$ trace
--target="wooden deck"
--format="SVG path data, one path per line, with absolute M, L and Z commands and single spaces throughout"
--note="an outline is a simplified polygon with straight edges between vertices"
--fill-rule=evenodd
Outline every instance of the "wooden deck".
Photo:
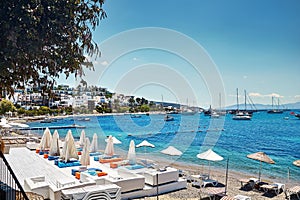
M 60 169 L 56 166 L 54 164 L 50 164 L 48 160 L 43 158 L 39 155 L 31 151 L 24 147 L 18 148 L 11 148 L 9 154 L 5 154 L 5 156 L 11 166 L 17 177 L 20 183 L 23 185 L 26 178 L 40 176 L 45 176 L 45 181 L 50 185 L 57 187 L 58 184 L 62 184 L 62 180 L 64 183 L 78 181 L 72 176 L 70 172 L 69 174 L 70 168 L 67 173 L 66 169 Z

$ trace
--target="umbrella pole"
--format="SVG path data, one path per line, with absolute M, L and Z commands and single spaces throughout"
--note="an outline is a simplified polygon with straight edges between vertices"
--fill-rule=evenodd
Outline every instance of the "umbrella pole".
M 290 168 L 288 166 L 287 179 L 287 183 L 289 183 L 290 175 Z
M 228 170 L 229 158 L 227 159 L 226 170 L 226 174 L 225 187 L 225 196 L 227 192 L 228 176 Z
M 159 200 L 159 197 L 158 192 L 159 194 L 158 187 L 158 172 L 156 175 L 157 189 L 156 187 L 157 191 L 156 190 L 157 194 L 157 200 Z
M 209 171 L 208 176 L 210 179 L 210 160 L 209 163 Z
M 260 164 L 259 175 L 259 181 L 261 181 L 261 174 L 262 166 L 262 162 L 260 160 Z

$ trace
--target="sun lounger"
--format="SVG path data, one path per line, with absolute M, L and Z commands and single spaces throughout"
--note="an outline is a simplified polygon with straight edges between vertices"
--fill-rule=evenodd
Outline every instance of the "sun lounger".
M 129 160 L 120 160 L 122 161 L 110 162 L 110 168 L 117 168 L 121 166 L 125 166 L 129 165 Z
M 290 200 L 292 195 L 296 195 L 299 200 L 300 198 L 300 186 L 294 186 L 285 190 L 286 199 L 289 199 Z
M 157 168 L 157 165 L 154 161 L 146 159 L 143 159 L 138 162 L 138 163 L 142 165 L 147 168 L 153 168 L 153 169 Z
M 134 170 L 144 168 L 144 166 L 137 164 L 133 165 L 129 165 L 125 167 L 130 170 Z
M 197 180 L 193 180 L 192 182 L 192 186 L 198 188 L 200 188 L 202 184 L 198 181 Z
M 71 167 L 76 166 L 80 166 L 81 165 L 79 161 L 75 161 L 69 162 L 58 161 L 57 164 L 58 167 L 60 168 Z
M 218 181 L 211 179 L 205 179 L 207 180 L 202 180 L 202 187 L 206 187 L 207 185 L 211 185 L 215 187 L 216 186 L 218 185 Z
M 281 191 L 284 191 L 285 185 L 286 184 L 278 183 L 275 183 L 271 184 L 266 184 L 259 187 L 265 192 L 268 193 L 270 192 L 274 192 L 277 196 Z
M 60 159 L 59 158 L 59 156 L 50 156 L 49 154 L 48 159 L 49 161 L 54 160 Z
M 202 188 L 200 191 L 200 196 L 201 194 L 201 193 L 208 196 L 210 200 L 213 200 L 217 198 L 217 196 L 219 197 L 223 197 L 225 194 L 225 187 L 210 187 L 208 188 Z
M 219 200 L 235 200 L 234 197 L 224 196 Z
M 103 164 L 104 163 L 117 162 L 122 160 L 122 158 L 111 158 L 107 159 L 100 159 L 99 162 Z
M 205 180 L 193 179 L 193 181 L 191 181 L 193 187 L 197 187 L 198 188 L 202 187 L 204 188 L 208 185 L 212 185 L 214 187 L 218 185 L 218 181 L 210 179 Z
M 92 152 L 91 151 L 90 156 L 98 156 L 102 154 L 99 152 Z
M 251 197 L 246 196 L 242 195 L 236 195 L 234 198 L 234 200 L 251 200 Z
M 259 179 L 254 178 L 250 178 L 248 179 L 240 179 L 241 187 L 241 189 L 248 189 L 246 188 L 254 189 L 255 185 L 259 182 Z

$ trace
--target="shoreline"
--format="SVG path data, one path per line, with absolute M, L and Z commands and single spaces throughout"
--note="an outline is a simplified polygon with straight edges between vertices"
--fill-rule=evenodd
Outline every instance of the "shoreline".
M 228 169 L 227 190 L 227 195 L 232 197 L 236 195 L 242 195 L 250 197 L 254 200 L 263 200 L 268 199 L 277 200 L 281 200 L 285 199 L 285 193 L 283 192 L 277 195 L 273 196 L 263 196 L 267 193 L 260 191 L 251 190 L 249 191 L 241 190 L 241 184 L 240 179 L 250 178 L 257 177 L 257 174 L 246 174 L 238 171 L 238 170 Z M 153 160 L 160 166 L 169 166 L 174 167 L 182 171 L 184 175 L 188 176 L 195 175 L 206 174 L 208 170 L 208 165 L 199 165 L 192 163 L 177 162 L 167 162 L 163 157 L 155 156 L 148 158 Z M 175 199 L 191 199 L 189 200 L 199 199 L 201 194 L 202 199 L 205 195 L 201 191 L 201 189 L 192 186 L 192 183 L 188 183 L 186 189 L 184 189 L 164 194 L 159 195 L 159 199 L 164 199 L 168 200 Z M 219 185 L 224 186 L 226 182 L 226 168 L 211 167 L 210 172 L 210 177 L 220 183 Z M 285 179 L 272 179 L 263 175 L 261 180 L 270 184 L 277 182 L 285 184 L 287 189 L 294 185 L 299 185 L 300 183 L 299 181 L 290 180 L 289 182 Z M 157 196 L 147 197 L 141 199 L 155 200 Z M 144 159 L 143 155 L 138 157 Z M 16 146 L 11 148 L 17 148 Z
M 229 168 L 228 172 L 227 187 L 227 195 L 231 197 L 238 195 L 242 195 L 246 196 L 251 197 L 252 200 L 265 200 L 269 199 L 276 200 L 285 200 L 285 195 L 284 190 L 277 195 L 270 193 L 266 193 L 262 191 L 251 190 L 247 191 L 241 189 L 241 184 L 240 179 L 251 178 L 256 175 L 244 174 L 235 170 L 230 170 Z M 192 187 L 192 183 L 188 183 L 187 188 L 177 191 L 165 194 L 159 195 L 159 199 L 164 199 L 168 200 L 175 199 L 181 199 L 194 200 L 199 199 L 201 194 L 202 199 L 206 199 L 208 200 L 207 196 L 203 193 L 201 188 Z M 203 171 L 201 171 L 200 167 L 193 164 L 191 165 L 177 162 L 172 164 L 170 166 L 180 169 L 184 170 L 184 174 L 191 175 L 196 175 L 203 174 Z M 221 186 L 225 186 L 226 178 L 225 173 L 226 169 L 211 168 L 211 172 L 210 174 L 213 179 L 218 181 Z M 266 182 L 270 184 L 275 183 L 284 183 L 286 188 L 289 188 L 294 185 L 299 185 L 300 183 L 296 181 L 292 181 L 286 182 L 286 180 L 281 180 L 265 178 L 263 176 L 262 181 Z M 156 200 L 156 196 L 154 197 L 147 197 L 142 199 L 152 200 Z M 163 164 L 163 161 L 159 161 L 160 164 Z

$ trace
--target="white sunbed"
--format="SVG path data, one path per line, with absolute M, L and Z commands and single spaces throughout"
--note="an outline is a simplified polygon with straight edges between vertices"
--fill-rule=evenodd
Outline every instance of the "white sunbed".
M 266 184 L 259 187 L 262 188 L 264 192 L 273 192 L 271 191 L 275 192 L 276 196 L 277 195 L 282 191 L 284 191 L 285 188 L 285 184 L 279 183 L 275 183 L 271 184 Z
M 300 186 L 293 186 L 293 187 L 286 189 L 285 192 L 286 198 L 290 200 L 292 195 L 296 195 L 299 200 L 300 198 Z

